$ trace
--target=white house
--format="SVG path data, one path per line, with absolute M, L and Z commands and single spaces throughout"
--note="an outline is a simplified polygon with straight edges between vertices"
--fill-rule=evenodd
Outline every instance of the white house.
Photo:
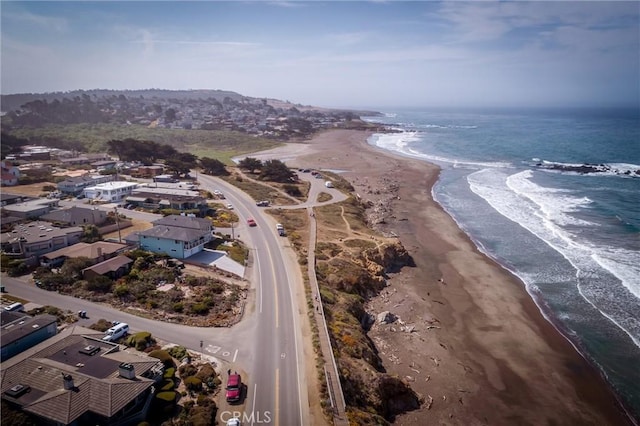
M 1 177 L 3 186 L 12 186 L 17 185 L 20 176 L 20 172 L 17 166 L 13 165 L 9 162 L 3 160 L 1 163 Z
M 139 184 L 135 183 L 122 181 L 115 181 L 113 182 L 108 182 L 89 187 L 84 188 L 83 193 L 86 198 L 97 201 L 112 202 L 119 202 L 132 193 L 133 189 L 137 188 Z

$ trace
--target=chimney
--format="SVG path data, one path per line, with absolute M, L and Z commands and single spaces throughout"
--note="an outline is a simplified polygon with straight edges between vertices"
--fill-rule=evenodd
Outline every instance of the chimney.
M 102 255 L 102 247 L 97 247 L 97 256 L 99 259 Z
M 119 375 L 124 378 L 131 379 L 135 379 L 135 369 L 133 364 L 122 362 L 119 366 Z
M 62 373 L 63 379 L 64 390 L 71 390 L 75 388 L 72 376 L 68 374 Z

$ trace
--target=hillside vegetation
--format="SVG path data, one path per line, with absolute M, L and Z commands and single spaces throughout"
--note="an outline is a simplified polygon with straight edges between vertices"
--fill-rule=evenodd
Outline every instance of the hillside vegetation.
M 97 152 L 103 152 L 107 150 L 107 141 L 112 140 L 120 140 L 129 138 L 140 140 L 150 140 L 163 144 L 169 145 L 180 151 L 189 152 L 200 157 L 206 157 L 215 158 L 227 164 L 231 164 L 230 158 L 237 155 L 273 148 L 281 144 L 280 142 L 235 131 L 219 130 L 175 129 L 155 128 L 139 125 L 133 125 L 123 126 L 115 124 L 84 124 L 50 125 L 42 127 L 26 127 L 12 130 L 12 135 L 19 138 L 28 140 L 30 144 L 38 144 L 80 151 Z

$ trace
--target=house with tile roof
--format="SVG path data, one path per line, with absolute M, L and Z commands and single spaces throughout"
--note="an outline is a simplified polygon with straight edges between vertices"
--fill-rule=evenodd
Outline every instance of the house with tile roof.
M 12 406 L 33 416 L 42 424 L 71 425 L 135 425 L 145 419 L 154 393 L 154 386 L 162 379 L 163 367 L 160 361 L 143 353 L 127 351 L 124 346 L 102 340 L 103 333 L 79 326 L 73 326 L 2 363 L 0 380 L 1 398 Z
M 100 276 L 104 276 L 113 279 L 117 279 L 125 275 L 129 270 L 134 261 L 126 256 L 120 255 L 83 269 L 82 272 L 83 278 L 88 280 Z
M 127 245 L 119 243 L 103 241 L 99 241 L 92 243 L 79 242 L 73 245 L 59 249 L 41 256 L 41 266 L 54 267 L 63 264 L 66 259 L 84 257 L 88 259 L 94 264 L 107 260 L 126 250 Z

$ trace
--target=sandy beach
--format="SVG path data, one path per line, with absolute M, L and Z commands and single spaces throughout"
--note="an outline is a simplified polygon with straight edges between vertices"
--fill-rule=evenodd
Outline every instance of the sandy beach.
M 379 229 L 387 235 L 395 235 L 410 253 L 416 264 L 390 276 L 388 286 L 366 306 L 371 314 L 389 310 L 402 322 L 382 326 L 374 325 L 369 334 L 379 351 L 387 372 L 404 378 L 424 400 L 420 409 L 398 416 L 394 423 L 400 425 L 432 424 L 487 425 L 619 425 L 632 424 L 620 407 L 604 379 L 542 315 L 521 282 L 517 278 L 477 250 L 473 243 L 431 197 L 431 187 L 438 177 L 439 169 L 428 163 L 395 155 L 366 144 L 369 133 L 362 131 L 332 130 L 320 134 L 303 145 L 297 144 L 262 153 L 257 157 L 283 159 L 289 166 L 337 170 L 351 183 L 363 200 L 372 201 L 377 218 L 385 217 Z M 415 326 L 410 333 L 399 331 L 402 323 Z

